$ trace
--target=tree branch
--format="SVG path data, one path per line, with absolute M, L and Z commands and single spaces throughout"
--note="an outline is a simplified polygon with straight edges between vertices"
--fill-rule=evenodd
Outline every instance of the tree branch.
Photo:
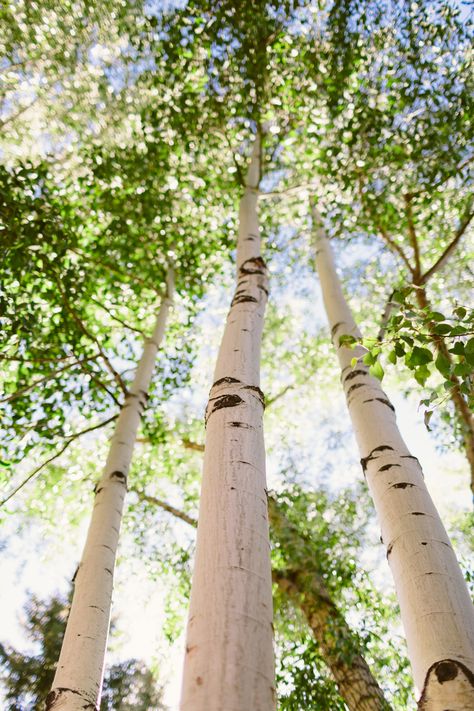
M 97 305 L 105 311 L 111 318 L 119 323 L 129 330 L 130 330 L 139 334 L 145 339 L 146 335 L 141 329 L 131 326 L 120 318 L 112 313 L 110 309 L 109 309 L 96 299 L 91 296 L 91 301 Z
M 406 213 L 408 225 L 408 231 L 415 258 L 415 264 L 414 275 L 417 283 L 421 274 L 421 264 L 420 259 L 419 246 L 414 224 L 413 214 L 411 202 L 411 195 L 403 195 L 406 208 Z
M 60 456 L 70 445 L 74 440 L 85 434 L 101 428 L 105 426 L 116 419 L 119 415 L 115 415 L 100 423 L 68 436 L 66 443 L 49 458 L 41 464 L 28 475 L 13 491 L 0 502 L 0 506 L 4 505 L 43 469 L 49 464 Z
M 164 501 L 153 496 L 149 495 L 142 491 L 133 487 L 129 487 L 129 491 L 134 492 L 140 500 L 150 503 L 159 507 L 188 524 L 196 528 L 197 526 L 197 520 L 173 506 Z
M 84 358 L 68 364 L 56 370 L 26 386 L 16 391 L 12 394 L 0 400 L 0 403 L 4 403 L 9 402 L 19 397 L 23 394 L 33 389 L 37 386 L 52 379 L 59 374 L 77 365 L 82 367 L 83 363 L 98 358 L 99 354 Z
M 441 269 L 449 258 L 464 234 L 467 228 L 471 222 L 474 216 L 474 210 L 471 209 L 472 205 L 472 200 L 453 239 L 436 262 L 420 277 L 420 285 L 424 285 L 435 273 Z
M 401 247 L 396 243 L 385 229 L 381 225 L 377 224 L 376 226 L 382 236 L 382 237 L 392 251 L 398 254 L 407 268 L 410 274 L 414 275 L 415 271 L 412 267 L 406 255 Z

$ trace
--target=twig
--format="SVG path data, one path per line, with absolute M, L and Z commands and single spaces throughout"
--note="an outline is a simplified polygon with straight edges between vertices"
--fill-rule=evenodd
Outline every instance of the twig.
M 396 243 L 385 229 L 380 225 L 376 225 L 376 226 L 383 238 L 389 246 L 392 251 L 397 253 L 400 257 L 411 274 L 414 275 L 415 271 L 412 267 L 408 259 L 400 245 Z
M 22 388 L 5 398 L 0 399 L 0 403 L 4 403 L 9 402 L 19 397 L 30 390 L 43 383 L 53 378 L 59 374 L 77 365 L 82 367 L 82 363 L 99 358 L 99 354 L 96 355 L 81 359 L 66 365 L 33 382 L 29 385 Z
M 436 262 L 421 276 L 420 285 L 424 285 L 440 268 L 442 268 L 454 250 L 474 217 L 474 210 L 471 210 L 472 200 L 468 209 L 453 239 Z
M 91 301 L 96 304 L 101 308 L 107 313 L 108 313 L 111 318 L 119 323 L 129 330 L 133 331 L 139 334 L 145 339 L 146 335 L 141 329 L 131 326 L 120 318 L 112 313 L 109 309 L 96 299 L 91 296 Z
M 68 436 L 65 444 L 48 459 L 41 464 L 28 475 L 11 493 L 0 502 L 0 506 L 2 506 L 6 503 L 17 493 L 34 477 L 49 464 L 60 456 L 70 445 L 74 440 L 85 434 L 101 428 L 105 426 L 114 420 L 119 416 L 115 415 L 98 424 L 81 431 Z
M 164 501 L 153 496 L 149 495 L 144 492 L 133 487 L 129 487 L 129 491 L 134 492 L 140 500 L 150 503 L 159 507 L 192 526 L 196 528 L 197 526 L 197 520 Z

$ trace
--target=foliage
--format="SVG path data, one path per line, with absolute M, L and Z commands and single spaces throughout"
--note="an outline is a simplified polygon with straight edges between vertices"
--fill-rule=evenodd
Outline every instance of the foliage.
M 56 596 L 45 602 L 33 596 L 25 611 L 26 615 L 25 630 L 29 638 L 38 649 L 37 654 L 26 654 L 18 651 L 11 647 L 0 644 L 0 670 L 1 680 L 6 690 L 7 711 L 33 711 L 43 706 L 51 687 L 55 669 L 60 650 L 68 613 L 68 601 Z M 130 711 L 134 709 L 145 711 L 158 711 L 164 708 L 161 702 L 161 693 L 150 670 L 139 660 L 131 659 L 126 661 L 112 665 L 105 677 L 103 693 L 100 707 L 101 711 Z

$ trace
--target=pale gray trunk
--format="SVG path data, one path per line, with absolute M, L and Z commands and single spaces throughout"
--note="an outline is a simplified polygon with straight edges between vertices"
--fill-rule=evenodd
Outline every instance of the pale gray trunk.
M 46 711 L 82 711 L 86 709 L 99 709 L 105 655 L 110 617 L 114 570 L 124 499 L 127 488 L 127 478 L 142 412 L 146 405 L 147 395 L 156 361 L 156 355 L 163 337 L 174 288 L 174 277 L 171 268 L 168 273 L 166 297 L 162 301 L 152 336 L 146 340 L 133 382 L 120 411 L 103 475 L 96 488 L 94 508 L 82 558 L 75 576 L 74 594 L 58 664 L 51 691 L 46 699 Z
M 260 352 L 263 321 L 268 291 L 267 270 L 261 257 L 257 204 L 261 156 L 260 137 L 257 136 L 240 206 L 237 252 L 237 286 L 229 313 L 218 357 L 206 415 L 206 439 L 197 541 L 188 626 L 181 706 L 181 711 L 272 711 L 275 707 L 271 576 L 263 431 L 263 394 L 260 389 Z
M 316 223 L 316 264 L 331 332 L 340 363 L 342 380 L 364 471 L 379 519 L 388 560 L 394 579 L 416 685 L 423 690 L 419 707 L 425 711 L 466 711 L 474 709 L 474 609 L 464 580 L 449 539 L 426 487 L 419 462 L 409 451 L 397 427 L 394 409 L 378 380 L 370 375 L 367 367 L 360 362 L 353 368 L 350 361 L 365 354 L 362 348 L 352 349 L 339 345 L 340 336 L 348 334 L 360 339 L 360 334 L 344 296 L 334 265 L 331 249 L 316 210 L 312 213 Z

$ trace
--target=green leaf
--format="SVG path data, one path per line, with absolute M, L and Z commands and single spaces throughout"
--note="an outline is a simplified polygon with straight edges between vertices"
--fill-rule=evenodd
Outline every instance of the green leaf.
M 384 376 L 384 371 L 380 361 L 378 361 L 374 363 L 374 364 L 370 366 L 369 371 L 371 375 L 379 379 L 380 380 L 382 380 Z
M 416 368 L 414 372 L 414 376 L 416 380 L 420 385 L 424 386 L 427 380 L 430 375 L 430 370 L 425 364 Z
M 464 343 L 460 341 L 457 341 L 449 351 L 450 352 L 457 355 L 464 355 L 465 347 Z
M 396 364 L 397 360 L 397 355 L 395 350 L 392 350 L 388 355 L 388 361 L 393 364 Z
M 458 308 L 454 309 L 454 313 L 458 318 L 462 319 L 466 316 L 467 312 L 467 310 L 463 307 L 456 307 Z
M 470 338 L 465 345 L 465 353 L 474 353 L 474 338 Z
M 363 363 L 370 366 L 374 365 L 377 361 L 377 357 L 372 354 L 372 352 L 367 352 L 363 357 Z
M 446 378 L 450 377 L 451 365 L 450 360 L 440 352 L 439 352 L 435 361 L 435 366 L 440 373 Z
M 406 362 L 409 367 L 425 365 L 433 360 L 433 356 L 430 350 L 416 346 L 414 346 L 411 352 L 406 356 Z

